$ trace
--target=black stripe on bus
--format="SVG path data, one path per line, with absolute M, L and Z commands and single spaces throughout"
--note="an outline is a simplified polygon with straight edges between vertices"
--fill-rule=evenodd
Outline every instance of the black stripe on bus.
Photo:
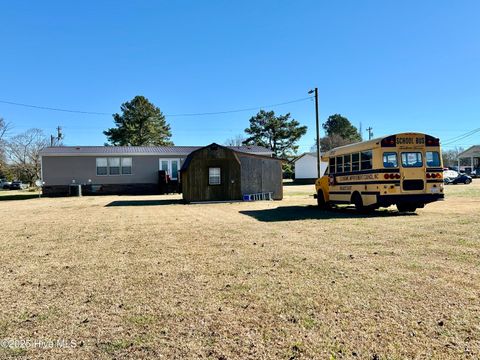
M 329 194 L 340 195 L 348 194 L 348 195 L 352 192 L 350 191 L 329 191 Z
M 331 173 L 329 175 L 341 176 L 348 175 L 355 175 L 360 174 L 358 175 L 364 174 L 383 173 L 398 173 L 401 171 L 397 168 L 388 168 L 386 169 L 377 169 L 363 170 L 351 172 L 347 172 Z
M 426 168 L 426 171 L 429 172 L 443 172 L 443 168 Z
M 441 179 L 437 180 L 426 180 L 427 183 L 443 183 L 443 180 Z
M 330 185 L 333 186 L 352 185 L 372 185 L 385 184 L 396 185 L 400 185 L 400 181 L 390 181 L 387 180 L 383 181 L 366 181 L 346 182 L 338 182 L 334 185 Z

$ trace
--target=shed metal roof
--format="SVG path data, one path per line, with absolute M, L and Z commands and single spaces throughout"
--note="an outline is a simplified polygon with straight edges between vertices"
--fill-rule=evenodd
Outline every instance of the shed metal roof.
M 192 152 L 203 147 L 200 146 L 57 146 L 55 147 L 45 147 L 40 153 L 41 156 L 78 156 L 121 155 L 164 155 L 187 156 Z M 249 146 L 227 146 L 227 147 L 240 152 L 256 154 L 271 155 L 272 151 L 264 147 L 254 145 Z

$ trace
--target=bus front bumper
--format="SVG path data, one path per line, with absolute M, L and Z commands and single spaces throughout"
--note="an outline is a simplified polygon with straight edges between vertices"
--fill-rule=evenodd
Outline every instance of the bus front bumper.
M 444 194 L 418 194 L 412 195 L 408 194 L 390 195 L 383 195 L 377 194 L 377 203 L 382 207 L 387 207 L 392 205 L 401 204 L 425 204 L 433 202 L 438 201 L 444 200 Z

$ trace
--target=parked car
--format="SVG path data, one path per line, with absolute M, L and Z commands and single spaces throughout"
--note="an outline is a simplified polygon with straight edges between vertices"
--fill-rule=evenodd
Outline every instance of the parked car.
M 444 178 L 444 183 L 447 184 L 458 184 L 460 183 L 465 184 L 469 184 L 472 182 L 472 178 L 469 176 L 465 174 L 458 174 L 460 175 L 455 178 Z
M 20 181 L 13 181 L 10 186 L 9 189 L 12 190 L 22 190 L 28 188 L 28 185 L 26 184 L 24 184 Z
M 446 179 L 446 178 L 453 179 L 459 176 L 459 173 L 457 171 L 450 169 L 446 169 L 448 170 L 444 170 L 443 174 L 443 178 Z
M 0 179 L 0 189 L 9 189 L 11 184 L 11 182 L 10 182 L 5 179 Z

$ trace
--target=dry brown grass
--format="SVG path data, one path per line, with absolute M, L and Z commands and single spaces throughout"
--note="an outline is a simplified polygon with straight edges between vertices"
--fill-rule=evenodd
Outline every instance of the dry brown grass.
M 361 216 L 350 210 L 320 212 L 313 206 L 312 186 L 287 186 L 285 201 L 223 204 L 185 205 L 175 203 L 176 196 L 63 198 L 0 202 L 1 229 L 0 252 L 0 339 L 73 339 L 79 344 L 76 348 L 30 349 L 0 349 L 0 358 L 59 359 L 163 358 L 246 359 L 378 358 L 382 359 L 425 358 L 478 358 L 480 354 L 480 254 L 479 237 L 480 183 L 478 179 L 472 186 L 448 186 L 446 202 L 431 204 L 414 215 L 400 216 L 392 209 Z

